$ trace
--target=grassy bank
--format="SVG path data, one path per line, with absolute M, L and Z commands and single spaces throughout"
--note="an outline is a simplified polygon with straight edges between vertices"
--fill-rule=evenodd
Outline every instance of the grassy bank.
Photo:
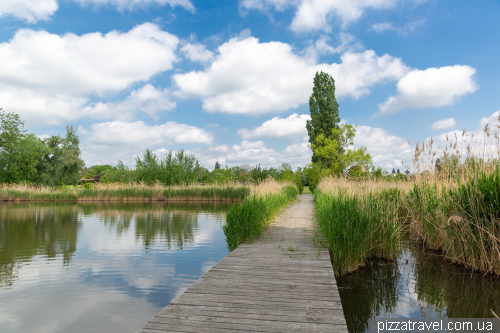
M 262 232 L 271 222 L 274 217 L 287 205 L 292 201 L 296 199 L 298 192 L 295 186 L 290 183 L 279 183 L 271 179 L 252 189 L 252 195 L 243 202 L 239 204 L 232 206 L 226 214 L 226 224 L 223 228 L 228 246 L 231 251 L 244 242 L 248 240 L 252 240 L 260 236 Z
M 198 186 L 194 185 L 190 186 L 151 186 L 140 184 L 98 184 L 87 187 L 81 186 L 66 186 L 56 187 L 34 186 L 19 184 L 13 185 L 3 185 L 0 189 L 0 201 L 16 202 L 29 201 L 76 201 L 80 202 L 99 201 L 117 201 L 121 202 L 144 201 L 223 201 L 231 202 L 243 200 L 251 194 L 251 187 L 239 185 L 221 186 Z

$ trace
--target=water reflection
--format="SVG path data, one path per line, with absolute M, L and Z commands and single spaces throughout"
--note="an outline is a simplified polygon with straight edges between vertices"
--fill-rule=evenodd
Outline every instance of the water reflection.
M 369 324 L 368 318 L 493 318 L 492 310 L 498 314 L 500 307 L 500 279 L 472 272 L 447 261 L 438 253 L 427 250 L 420 244 L 413 242 L 408 242 L 403 246 L 403 250 L 396 263 L 373 260 L 364 268 L 350 275 L 338 279 L 339 290 L 349 332 L 366 332 Z
M 44 207 L 28 204 L 15 205 L 3 204 L 0 209 L 0 288 L 5 285 L 10 286 L 17 275 L 21 264 L 30 261 L 35 255 L 41 255 L 47 258 L 54 258 L 58 255 L 62 255 L 62 265 L 68 265 L 76 249 L 78 231 L 82 225 L 76 207 L 71 205 L 53 205 Z
M 451 318 L 493 318 L 492 310 L 498 314 L 500 309 L 500 280 L 496 278 L 473 272 L 451 264 L 443 259 L 440 255 L 429 251 L 425 251 L 422 246 L 414 245 L 412 255 L 416 258 L 415 277 L 415 292 L 418 296 L 418 300 L 436 308 L 441 310 L 444 316 Z
M 94 332 L 99 331 L 134 332 L 228 253 L 221 228 L 228 205 L 153 204 L 149 203 L 131 204 L 106 203 L 102 204 L 31 204 L 7 204 L 0 206 L 0 332 L 22 332 L 31 331 L 46 332 Z

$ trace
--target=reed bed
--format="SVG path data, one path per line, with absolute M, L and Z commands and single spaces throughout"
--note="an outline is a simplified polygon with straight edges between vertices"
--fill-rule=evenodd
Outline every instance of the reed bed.
M 356 182 L 341 178 L 328 177 L 322 180 L 315 191 L 317 229 L 320 241 L 329 248 L 334 272 L 338 275 L 348 274 L 363 266 L 368 258 L 376 257 L 391 260 L 397 256 L 399 249 L 399 232 L 402 226 L 398 222 L 400 218 L 400 205 L 402 198 L 402 191 L 394 184 L 388 183 Z
M 335 272 L 341 275 L 354 271 L 370 257 L 393 258 L 396 253 L 400 231 L 407 226 L 412 238 L 423 242 L 431 249 L 442 252 L 448 260 L 476 271 L 500 276 L 500 140 L 497 126 L 493 134 L 486 123 L 482 134 L 474 133 L 470 135 L 465 131 L 448 136 L 442 148 L 431 139 L 416 147 L 413 160 L 415 173 L 405 180 L 395 181 L 395 177 L 388 177 L 384 180 L 365 179 L 361 181 L 329 177 L 321 181 L 315 194 L 317 202 L 316 213 L 319 236 L 330 249 Z
M 223 228 L 229 250 L 232 251 L 241 244 L 246 241 L 250 241 L 260 236 L 263 230 L 268 227 L 274 217 L 287 205 L 296 198 L 298 191 L 294 185 L 290 182 L 279 182 L 269 179 L 260 184 L 251 188 L 252 195 L 243 202 L 232 206 L 226 214 L 226 224 Z
M 98 184 L 87 187 L 71 186 L 53 187 L 29 185 L 30 184 L 5 184 L 0 187 L 0 201 L 76 201 L 80 202 L 99 201 L 118 201 L 122 202 L 145 201 L 222 201 L 230 202 L 241 201 L 250 195 L 251 191 L 249 187 L 237 184 L 226 186 L 201 186 L 197 185 L 183 186 L 166 186 L 158 185 L 150 186 L 143 184 Z

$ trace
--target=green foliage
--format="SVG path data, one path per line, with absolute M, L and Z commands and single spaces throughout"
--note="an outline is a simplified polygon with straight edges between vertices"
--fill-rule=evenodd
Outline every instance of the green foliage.
M 323 134 L 317 135 L 316 140 L 311 144 L 314 154 L 323 161 L 323 166 L 331 171 L 331 174 L 347 176 L 348 174 L 359 175 L 363 169 L 368 170 L 372 165 L 371 157 L 365 147 L 357 148 L 352 147 L 356 131 L 355 126 L 350 124 L 344 124 L 339 127 L 332 130 L 331 134 L 328 138 Z
M 50 150 L 33 134 L 26 134 L 23 128 L 24 124 L 17 114 L 3 112 L 0 108 L 0 183 L 32 182 L 36 180 L 38 171 L 37 166 L 40 160 Z
M 264 196 L 254 196 L 249 198 L 240 204 L 232 206 L 226 214 L 226 224 L 223 228 L 227 244 L 231 252 L 238 246 L 245 241 L 250 240 L 260 236 L 263 229 L 267 227 L 273 217 L 278 214 L 281 209 L 297 197 L 297 190 L 292 186 L 287 186 L 282 189 L 282 194 L 268 194 Z
M 317 137 L 321 134 L 328 136 L 332 131 L 338 127 L 340 120 L 338 109 L 339 106 L 335 97 L 335 81 L 330 75 L 321 71 L 315 74 L 314 81 L 313 92 L 309 99 L 309 107 L 311 118 L 312 119 L 307 121 L 306 127 L 309 135 L 309 142 L 315 145 Z M 316 163 L 321 161 L 321 159 L 314 151 L 313 153 L 312 163 Z
M 329 248 L 334 271 L 338 276 L 349 273 L 364 265 L 366 260 L 373 257 L 388 259 L 393 259 L 397 254 L 399 247 L 399 232 L 398 213 L 401 194 L 398 190 L 383 190 L 363 197 L 349 196 L 339 190 L 337 194 L 327 195 L 318 190 L 314 192 L 316 199 L 316 218 L 318 222 L 318 230 L 320 236 Z
M 117 166 L 109 168 L 104 170 L 103 174 L 99 182 L 108 183 L 122 183 L 129 184 L 133 182 L 135 178 L 131 170 L 120 160 L 118 160 Z
M 96 171 L 92 169 L 88 169 L 83 176 L 83 179 L 92 179 L 97 175 Z
M 113 168 L 113 166 L 109 165 L 105 164 L 107 165 L 95 165 L 90 167 L 89 169 L 94 171 L 95 175 L 102 175 L 108 170 L 114 169 Z
M 292 170 L 290 169 L 285 169 L 282 173 L 280 179 L 282 181 L 293 181 L 294 177 L 294 174 Z
M 303 193 L 304 189 L 304 188 L 301 175 L 303 174 L 299 171 L 297 171 L 297 172 L 293 174 L 293 181 L 296 185 L 297 187 L 297 189 L 300 195 Z
M 311 192 L 315 192 L 314 191 L 322 178 L 331 175 L 331 170 L 329 169 L 321 168 L 319 164 L 317 163 L 311 163 L 304 168 L 304 172 L 306 176 L 309 188 Z
M 190 184 L 198 182 L 200 173 L 204 170 L 196 158 L 193 154 L 188 155 L 182 149 L 174 154 L 171 150 L 162 158 L 157 157 L 151 150 L 147 149 L 142 158 L 136 157 L 136 178 L 137 182 L 143 182 L 150 185 L 158 182 L 164 185 L 169 185 Z
M 81 158 L 81 151 L 79 148 L 79 139 L 76 133 L 76 129 L 72 126 L 67 126 L 66 131 L 66 135 L 63 139 L 59 136 L 53 136 L 44 140 L 44 144 L 49 148 L 39 162 L 37 166 L 37 175 L 36 182 L 45 185 L 55 186 L 63 183 L 69 185 L 75 185 L 79 183 L 82 173 L 83 168 L 85 164 Z
M 214 169 L 215 170 L 221 169 L 221 167 L 218 161 L 216 161 Z
M 92 188 L 93 184 L 89 182 L 85 182 L 82 184 L 84 189 L 88 189 Z

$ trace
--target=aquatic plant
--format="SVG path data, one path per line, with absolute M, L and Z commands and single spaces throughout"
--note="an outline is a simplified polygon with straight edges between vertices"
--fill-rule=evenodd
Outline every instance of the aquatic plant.
M 343 178 L 328 177 L 321 182 L 315 191 L 316 203 L 315 213 L 317 222 L 317 229 L 320 242 L 329 248 L 334 272 L 338 275 L 350 273 L 364 265 L 367 259 L 375 257 L 391 260 L 396 256 L 399 249 L 399 231 L 401 227 L 399 220 L 399 207 L 401 199 L 401 192 L 396 188 L 382 188 L 374 191 L 358 186 L 359 182 L 353 182 Z M 325 191 L 330 187 L 336 187 L 336 191 Z
M 337 273 L 343 274 L 360 267 L 369 256 L 390 257 L 391 232 L 399 228 L 388 228 L 394 225 L 401 227 L 409 225 L 411 237 L 422 241 L 431 249 L 443 252 L 447 259 L 470 269 L 500 276 L 500 137 L 497 126 L 492 136 L 487 123 L 481 136 L 470 135 L 464 131 L 460 134 L 455 133 L 455 142 L 446 135 L 446 147 L 440 147 L 442 153 L 439 158 L 432 138 L 415 148 L 413 175 L 404 177 L 379 177 L 358 181 L 330 177 L 324 178 L 318 186 L 317 207 L 318 230 L 332 252 L 332 260 Z

